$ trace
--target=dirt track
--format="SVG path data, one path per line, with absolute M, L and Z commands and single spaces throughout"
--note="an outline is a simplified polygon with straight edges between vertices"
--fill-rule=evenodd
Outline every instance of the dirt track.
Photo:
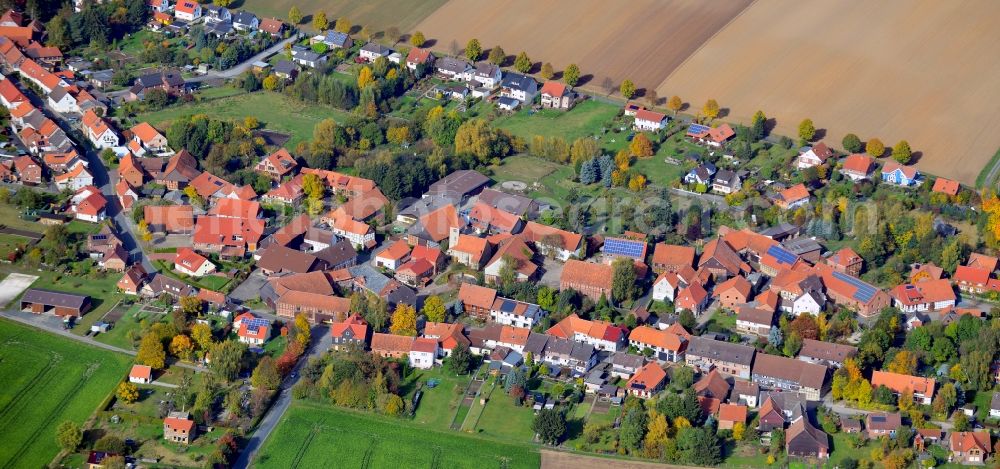
M 631 79 L 638 87 L 654 87 L 703 43 L 747 6 L 752 0 L 703 1 L 699 0 L 633 0 L 629 2 L 609 2 L 601 0 L 497 0 L 490 2 L 466 0 L 450 0 L 415 27 L 435 42 L 434 49 L 450 54 L 453 40 L 462 49 L 470 38 L 478 38 L 485 50 L 499 44 L 509 56 L 524 50 L 536 63 L 551 62 L 557 71 L 572 63 L 577 63 L 584 75 L 593 75 L 586 86 L 596 88 L 609 76 L 615 88 L 625 78 Z
M 647 462 L 619 460 L 552 451 L 541 450 L 541 469 L 563 469 L 567 468 L 580 469 L 650 469 L 654 468 L 663 469 L 679 469 L 693 467 Z
M 757 1 L 665 80 L 658 88 L 660 96 L 678 94 L 697 109 L 707 98 L 715 98 L 725 108 L 731 108 L 730 120 L 746 122 L 758 108 L 777 120 L 779 132 L 795 136 L 798 122 L 807 117 L 813 119 L 817 127 L 827 129 L 827 139 L 837 148 L 844 133 L 855 132 L 863 139 L 876 136 L 889 145 L 906 138 L 915 152 L 921 152 L 918 168 L 970 184 L 1000 146 L 1000 87 L 995 82 L 1000 73 L 1000 29 L 994 25 L 1000 14 L 1000 2 L 989 0 L 910 0 L 801 2 L 797 0 Z

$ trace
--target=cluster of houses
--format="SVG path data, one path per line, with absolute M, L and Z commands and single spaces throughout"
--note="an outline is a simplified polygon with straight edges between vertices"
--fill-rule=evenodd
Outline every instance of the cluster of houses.
M 251 12 L 243 10 L 234 12 L 223 6 L 209 4 L 203 5 L 195 0 L 179 0 L 172 4 L 169 0 L 151 0 L 147 3 L 152 11 L 150 27 L 155 30 L 165 29 L 174 32 L 181 33 L 191 26 L 197 24 L 202 24 L 207 33 L 220 37 L 227 37 L 239 33 L 254 34 L 258 32 L 281 38 L 288 26 L 283 22 L 275 18 L 260 18 Z

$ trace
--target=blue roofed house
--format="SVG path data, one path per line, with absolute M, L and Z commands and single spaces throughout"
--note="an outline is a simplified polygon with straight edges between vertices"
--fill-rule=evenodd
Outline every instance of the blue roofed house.
M 349 48 L 353 46 L 353 41 L 348 34 L 336 31 L 330 30 L 323 34 L 315 36 L 310 40 L 310 44 L 322 43 L 331 48 Z
M 684 177 L 684 182 L 688 184 L 705 184 L 706 186 L 712 184 L 713 178 L 717 171 L 717 168 L 711 163 L 704 163 L 690 170 Z
M 919 173 L 915 167 L 901 165 L 894 161 L 889 161 L 884 164 L 881 173 L 883 182 L 905 187 L 912 186 L 916 184 L 919 177 Z

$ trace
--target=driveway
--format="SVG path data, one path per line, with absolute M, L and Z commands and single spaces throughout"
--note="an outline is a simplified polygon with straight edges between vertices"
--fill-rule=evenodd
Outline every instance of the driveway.
M 278 396 L 273 405 L 263 417 L 233 466 L 235 468 L 247 468 L 263 444 L 278 424 L 290 405 L 292 400 L 291 390 L 301 377 L 300 368 L 312 358 L 320 356 L 332 346 L 332 338 L 329 333 L 328 327 L 321 325 L 312 328 L 312 337 L 316 339 L 308 353 L 301 357 L 293 371 L 283 382 Z
M 39 277 L 17 273 L 11 273 L 2 281 L 0 281 L 0 308 L 11 302 L 25 290 Z
M 538 283 L 549 287 L 558 289 L 560 284 L 560 279 L 564 265 L 562 262 L 557 261 L 546 258 L 543 262 L 542 269 L 543 269 L 543 273 Z
M 267 282 L 267 280 L 260 270 L 256 269 L 248 276 L 246 280 L 234 289 L 229 295 L 230 298 L 243 302 L 259 298 L 261 290 Z
M 283 50 L 286 44 L 296 41 L 300 35 L 294 35 L 275 44 L 238 65 L 229 69 L 221 71 L 211 71 L 206 74 L 186 80 L 187 83 L 199 83 L 205 81 L 216 79 L 226 79 L 233 78 L 240 75 L 249 69 L 255 61 L 263 61 Z

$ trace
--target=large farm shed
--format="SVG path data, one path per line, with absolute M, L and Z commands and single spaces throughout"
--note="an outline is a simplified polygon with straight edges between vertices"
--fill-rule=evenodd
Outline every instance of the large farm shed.
M 49 311 L 58 316 L 70 316 L 81 317 L 90 307 L 90 297 L 83 295 L 77 295 L 40 289 L 30 289 L 25 291 L 20 303 L 22 311 L 27 309 L 36 314 L 41 314 Z

